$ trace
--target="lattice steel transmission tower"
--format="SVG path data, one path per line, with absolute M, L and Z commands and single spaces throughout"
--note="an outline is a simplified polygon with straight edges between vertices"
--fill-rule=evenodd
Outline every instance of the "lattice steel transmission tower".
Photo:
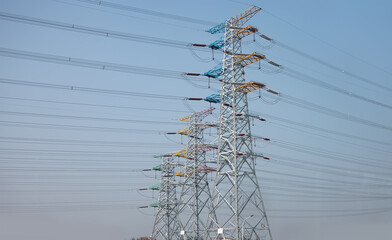
M 195 240 L 202 239 L 206 230 L 206 220 L 208 213 L 211 196 L 210 187 L 208 181 L 208 173 L 216 170 L 206 166 L 206 152 L 217 148 L 204 142 L 203 131 L 212 125 L 201 121 L 216 108 L 209 108 L 202 111 L 194 113 L 185 117 L 178 119 L 181 121 L 186 121 L 190 124 L 185 128 L 179 132 L 188 136 L 188 141 L 186 147 L 173 155 L 186 158 L 185 166 L 178 172 L 174 175 L 185 178 L 183 180 L 181 193 L 179 199 L 179 219 L 181 223 L 180 239 L 191 239 Z
M 153 229 L 152 234 L 152 239 L 159 239 L 166 240 L 179 239 L 180 235 L 179 234 L 180 224 L 178 220 L 178 206 L 177 193 L 178 183 L 175 179 L 175 170 L 178 165 L 175 161 L 172 154 L 161 155 L 162 159 L 162 163 L 160 167 L 161 175 L 161 180 L 159 185 L 156 190 L 159 190 L 159 195 L 158 200 L 155 207 L 158 209 L 156 215 Z
M 246 83 L 244 68 L 248 65 L 265 59 L 265 56 L 256 53 L 246 54 L 242 53 L 241 44 L 241 39 L 256 32 L 256 28 L 249 26 L 244 27 L 245 23 L 262 9 L 254 6 L 249 9 L 227 20 L 224 25 L 224 51 L 220 110 L 217 171 L 212 196 L 212 201 L 207 223 L 206 239 L 260 239 L 271 240 L 272 238 L 255 169 L 255 162 L 258 155 L 254 153 L 253 149 L 248 106 L 247 94 L 257 89 L 264 88 L 264 84 L 251 81 Z

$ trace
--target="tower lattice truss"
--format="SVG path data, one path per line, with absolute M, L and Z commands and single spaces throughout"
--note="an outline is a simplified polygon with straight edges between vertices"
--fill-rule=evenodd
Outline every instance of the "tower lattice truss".
M 185 159 L 185 165 L 176 175 L 183 178 L 179 200 L 179 219 L 181 223 L 180 239 L 204 239 L 204 235 L 206 231 L 206 217 L 208 213 L 211 196 L 210 187 L 208 181 L 208 173 L 212 171 L 206 164 L 206 152 L 210 151 L 217 148 L 209 144 L 205 144 L 203 130 L 206 129 L 207 124 L 202 122 L 203 119 L 215 109 L 213 108 L 209 108 L 180 119 L 182 121 L 188 121 L 187 131 L 188 141 L 186 147 L 179 152 L 179 155 Z
M 155 189 L 159 191 L 158 200 L 156 204 L 157 211 L 154 224 L 152 235 L 152 239 L 179 239 L 179 230 L 180 224 L 178 220 L 178 213 L 177 188 L 178 182 L 175 181 L 175 170 L 178 164 L 174 160 L 174 158 L 172 154 L 161 155 L 162 163 L 159 170 L 161 171 L 161 178 L 159 186 Z
M 201 121 L 216 108 L 209 108 L 192 114 L 179 119 L 181 121 L 188 122 L 187 126 L 177 133 L 186 136 L 188 140 L 186 146 L 176 153 L 163 155 L 162 160 L 161 169 L 162 175 L 159 189 L 160 193 L 157 205 L 157 212 L 153 229 L 152 239 L 163 239 L 167 240 L 176 239 L 204 239 L 204 235 L 206 231 L 206 217 L 208 214 L 211 195 L 207 177 L 209 173 L 214 172 L 215 169 L 207 166 L 206 161 L 206 152 L 216 149 L 213 145 L 204 143 L 203 131 L 212 125 Z M 177 157 L 176 161 L 172 160 Z
M 263 239 L 268 240 L 272 239 L 255 168 L 256 155 L 253 150 L 247 96 L 249 92 L 266 86 L 255 82 L 246 82 L 244 68 L 248 65 L 264 59 L 265 57 L 256 53 L 242 54 L 241 43 L 242 38 L 248 36 L 250 32 L 256 32 L 255 28 L 243 25 L 261 9 L 256 7 L 251 8 L 225 22 L 223 70 L 221 92 L 220 114 L 218 134 L 218 150 L 217 173 L 213 189 L 210 209 L 208 217 L 206 239 Z

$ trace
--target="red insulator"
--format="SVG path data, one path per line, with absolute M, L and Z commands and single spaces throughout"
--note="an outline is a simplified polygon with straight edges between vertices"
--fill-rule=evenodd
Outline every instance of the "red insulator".
M 194 76 L 199 76 L 202 74 L 198 73 L 185 73 L 185 75 Z
M 204 44 L 192 44 L 192 46 L 201 47 L 205 47 L 208 45 Z
M 162 157 L 171 157 L 173 155 L 171 154 L 164 154 L 166 155 L 162 155 Z
M 142 188 L 137 190 L 140 190 L 138 191 L 149 190 L 146 188 Z
M 161 177 L 173 177 L 173 175 L 164 175 Z
M 232 107 L 230 104 L 224 103 L 223 105 L 225 106 Z
M 151 169 L 144 169 L 141 171 L 151 171 Z
M 178 134 L 175 132 L 169 132 L 165 134 L 170 134 L 168 135 L 173 134 Z
M 270 160 L 270 158 L 263 156 L 263 159 Z
M 267 141 L 271 141 L 270 140 L 269 138 L 263 138 L 263 140 Z
M 244 153 L 236 153 L 237 157 L 238 156 L 244 155 Z
M 244 114 L 242 113 L 238 113 L 234 115 L 238 116 L 242 116 Z
M 258 119 L 261 121 L 267 121 L 265 119 L 261 118 Z
M 241 133 L 236 135 L 240 136 L 244 136 L 246 134 L 243 133 Z
M 140 206 L 142 207 L 138 207 L 141 208 L 148 208 L 148 206 Z
M 200 101 L 204 99 L 202 98 L 187 98 L 187 100 L 191 100 Z

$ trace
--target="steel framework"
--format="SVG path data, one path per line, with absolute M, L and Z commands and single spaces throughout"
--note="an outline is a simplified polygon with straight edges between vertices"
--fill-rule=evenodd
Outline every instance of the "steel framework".
M 258 30 L 250 26 L 244 27 L 242 26 L 261 9 L 254 6 L 249 9 L 230 19 L 225 22 L 223 70 L 222 78 L 218 144 L 217 170 L 207 223 L 206 239 L 260 239 L 271 240 L 272 238 L 255 169 L 255 161 L 258 156 L 254 153 L 253 149 L 248 106 L 247 94 L 252 91 L 266 86 L 255 82 L 246 82 L 244 67 L 264 59 L 264 56 L 255 53 L 243 54 L 241 47 L 241 39 Z
M 208 109 L 195 113 L 180 119 L 182 121 L 188 121 L 189 123 L 186 131 L 181 132 L 188 134 L 188 139 L 187 146 L 174 155 L 185 158 L 186 162 L 184 168 L 175 174 L 176 176 L 183 177 L 182 188 L 179 200 L 179 217 L 181 224 L 180 239 L 203 239 L 203 236 L 206 230 L 206 217 L 208 213 L 211 194 L 207 176 L 213 169 L 206 166 L 206 152 L 216 148 L 208 144 L 204 144 L 203 130 L 207 128 L 206 123 L 202 123 L 203 119 L 215 109 L 213 108 L 208 108 Z
M 153 190 L 159 190 L 159 194 L 158 201 L 155 207 L 158 209 L 156 215 L 153 229 L 152 234 L 152 239 L 160 239 L 164 240 L 179 239 L 179 232 L 180 224 L 178 220 L 178 208 L 177 193 L 176 188 L 178 187 L 178 183 L 175 179 L 175 168 L 179 165 L 174 162 L 173 154 L 162 155 L 162 163 L 160 167 L 161 175 L 161 180 L 158 189 Z

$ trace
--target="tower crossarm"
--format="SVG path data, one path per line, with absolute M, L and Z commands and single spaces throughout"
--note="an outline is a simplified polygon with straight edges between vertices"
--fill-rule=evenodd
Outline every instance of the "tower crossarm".
M 264 59 L 266 58 L 265 55 L 259 54 L 255 52 L 254 52 L 250 54 L 234 54 L 234 60 L 233 64 L 238 64 L 242 66 L 242 67 L 246 67 L 246 66 Z
M 185 177 L 185 168 L 184 168 L 179 171 L 175 173 L 175 176 L 181 177 Z
M 245 93 L 249 93 L 258 89 L 266 87 L 266 85 L 264 84 L 252 81 L 250 81 L 245 83 L 244 83 L 239 86 L 235 88 L 235 91 L 240 91 Z
M 178 131 L 177 133 L 183 135 L 189 135 L 190 131 L 188 126 L 186 126 L 186 127 Z
M 192 117 L 196 116 L 198 118 L 203 119 L 205 117 L 209 114 L 211 114 L 214 109 L 215 111 L 215 108 L 213 107 L 211 107 L 200 111 L 183 117 L 178 119 L 180 121 L 189 122 Z
M 256 6 L 252 6 L 252 7 L 242 12 L 235 16 L 230 19 L 232 25 L 241 26 L 244 24 L 254 16 L 255 14 L 261 10 L 262 9 Z
M 184 147 L 179 151 L 173 154 L 173 156 L 182 157 L 186 158 L 187 156 L 187 148 L 186 146 Z
M 235 31 L 235 34 L 234 32 L 233 37 L 236 36 L 241 39 L 253 33 L 255 33 L 259 30 L 257 28 L 249 26 L 242 28 L 243 27 L 239 27 L 231 26 L 233 27 L 229 27 Z

